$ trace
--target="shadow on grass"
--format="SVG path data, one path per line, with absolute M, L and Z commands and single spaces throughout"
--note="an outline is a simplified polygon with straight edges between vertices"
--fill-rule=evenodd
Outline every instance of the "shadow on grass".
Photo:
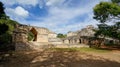
M 7 59 L 5 59 L 9 61 L 7 61 L 1 62 L 0 65 L 2 67 L 120 67 L 120 63 L 114 61 L 110 61 L 100 57 L 96 57 L 91 55 L 89 55 L 82 53 L 74 51 L 60 51 L 50 50 L 52 51 L 48 50 L 45 50 L 40 52 L 26 53 L 16 53 L 14 56 L 10 57 Z
M 118 47 L 114 46 L 103 46 L 105 47 L 95 48 L 93 49 L 101 50 L 105 50 L 109 51 L 116 50 L 120 51 L 120 45 L 119 47 L 117 46 Z

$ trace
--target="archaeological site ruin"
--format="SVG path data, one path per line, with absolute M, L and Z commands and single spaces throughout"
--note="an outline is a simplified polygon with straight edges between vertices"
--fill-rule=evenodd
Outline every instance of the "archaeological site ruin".
M 47 48 L 51 46 L 57 46 L 62 47 L 74 45 L 86 45 L 91 47 L 91 45 L 98 45 L 96 46 L 103 45 L 109 43 L 119 43 L 119 41 L 109 38 L 102 39 L 104 38 L 101 37 L 97 38 L 94 36 L 95 32 L 94 30 L 97 29 L 93 27 L 95 26 L 89 25 L 87 27 L 77 31 L 73 32 L 71 31 L 67 33 L 67 37 L 65 38 L 57 38 L 57 34 L 54 32 L 53 32 L 46 28 L 42 27 L 38 27 L 26 25 L 22 25 L 22 24 L 20 25 L 16 25 L 16 29 L 12 32 L 14 33 L 13 36 L 13 43 L 15 46 L 15 50 L 39 50 L 39 49 L 44 47 L 44 48 L 46 47 Z M 34 37 L 31 41 L 28 41 L 28 32 L 33 32 L 31 33 L 35 36 Z M 74 46 L 77 47 L 79 46 Z

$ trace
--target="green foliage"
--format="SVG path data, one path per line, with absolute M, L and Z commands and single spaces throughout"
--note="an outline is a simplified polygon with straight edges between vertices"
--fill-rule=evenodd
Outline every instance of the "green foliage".
M 0 19 L 4 16 L 5 16 L 4 8 L 5 10 L 4 5 L 1 1 L 0 3 Z
M 8 33 L 7 33 L 0 35 L 0 52 L 3 51 L 3 52 L 11 50 L 14 50 L 14 45 L 10 44 L 12 43 L 12 35 Z
M 8 30 L 8 24 L 7 26 L 4 22 L 3 24 L 0 24 L 0 28 L 1 26 L 0 31 L 0 35 L 1 35 L 7 32 Z
M 17 22 L 12 20 L 10 20 L 0 19 L 0 43 L 7 44 L 12 42 L 12 37 L 11 39 L 14 28 L 15 24 L 17 24 Z
M 120 6 L 118 4 L 109 2 L 102 2 L 98 4 L 94 7 L 94 17 L 93 18 L 101 22 L 102 23 L 104 23 L 109 20 L 114 19 L 119 19 L 120 18 L 119 14 L 120 16 Z
M 5 13 L 4 11 L 5 7 L 4 9 L 4 5 L 1 1 L 0 4 L 0 51 L 6 51 L 7 49 L 7 51 L 12 49 L 13 51 L 14 47 L 15 46 L 11 45 L 12 41 L 12 33 L 14 29 L 16 24 L 17 24 L 19 23 L 15 21 L 10 19 Z
M 34 34 L 32 32 L 28 32 L 28 41 L 32 41 L 34 37 Z
M 105 36 L 110 37 L 117 39 L 120 39 L 120 33 L 119 28 L 120 30 L 118 23 L 114 24 L 116 25 L 110 25 L 112 26 L 104 24 L 99 24 L 98 26 L 99 30 L 96 30 L 95 36 L 102 36 L 107 37 Z
M 60 33 L 56 36 L 59 38 L 64 38 L 68 35 L 65 35 Z
M 1 46 L 3 44 L 10 44 L 12 41 L 12 35 L 8 33 L 6 33 L 1 35 L 0 36 L 0 42 Z
M 5 13 L 4 11 L 5 7 L 4 9 L 4 5 L 1 1 L 0 3 L 0 44 L 8 44 L 12 42 L 12 33 L 16 24 L 19 24 L 15 21 L 10 19 L 9 18 Z
M 11 35 L 12 34 L 12 30 L 13 31 L 16 24 L 19 24 L 17 22 L 9 19 L 5 20 L 6 19 L 0 19 L 0 23 L 1 25 L 4 24 L 4 27 L 2 27 L 0 26 L 1 29 L 0 30 L 4 30 L 5 32 L 4 28 L 7 28 L 8 27 L 7 33 L 8 31 Z M 5 27 L 5 25 L 6 25 L 6 26 Z M 2 32 L 3 31 L 1 31 L 1 32 Z
M 118 4 L 120 1 L 120 0 L 112 0 L 112 2 L 101 2 L 95 6 L 93 10 L 94 10 L 94 17 L 93 18 L 99 21 L 101 21 L 99 22 L 103 24 L 99 24 L 98 27 L 99 30 L 96 30 L 96 34 L 94 35 L 98 36 L 101 35 L 105 37 L 105 36 L 114 38 L 120 40 L 120 22 L 114 22 L 116 23 L 114 25 L 110 25 L 104 24 L 108 21 L 113 20 L 118 20 L 119 21 L 120 17 L 120 5 Z
M 120 0 L 110 0 L 114 3 L 120 3 Z
M 0 4 L 0 19 L 8 19 L 10 18 L 6 15 L 4 9 L 5 11 L 4 5 L 1 1 Z

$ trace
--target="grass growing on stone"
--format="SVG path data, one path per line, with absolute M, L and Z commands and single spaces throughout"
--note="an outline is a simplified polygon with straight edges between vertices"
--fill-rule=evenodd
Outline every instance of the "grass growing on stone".
M 80 48 L 51 48 L 51 50 L 64 51 L 75 51 L 86 52 L 90 52 L 103 53 L 110 52 L 110 50 L 100 49 L 94 48 L 82 47 Z

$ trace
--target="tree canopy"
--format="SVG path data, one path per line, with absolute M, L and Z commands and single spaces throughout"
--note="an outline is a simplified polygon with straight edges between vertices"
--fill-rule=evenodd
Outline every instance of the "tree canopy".
M 114 3 L 120 3 L 120 0 L 110 0 Z
M 60 33 L 56 36 L 59 38 L 65 38 L 67 36 L 65 35 Z
M 5 24 L 0 24 L 0 28 L 1 26 L 0 31 L 0 35 L 6 33 L 7 29 L 8 31 L 8 26 Z
M 99 21 L 101 22 L 99 23 L 104 23 L 112 19 L 119 20 L 120 16 L 120 6 L 118 4 L 109 2 L 102 2 L 98 4 L 94 7 L 94 17 L 93 18 Z
M 0 44 L 3 43 L 1 44 L 6 43 L 10 43 L 12 39 L 12 33 L 16 24 L 17 24 L 19 23 L 15 21 L 10 19 L 6 14 L 4 10 L 5 8 L 4 9 L 4 5 L 1 1 L 0 4 Z
M 4 8 L 5 10 L 4 5 L 1 1 L 0 3 L 0 19 L 5 15 Z
M 105 36 L 115 38 L 120 40 L 120 4 L 119 6 L 120 0 L 111 0 L 111 2 L 101 2 L 95 6 L 93 10 L 94 12 L 94 17 L 92 17 L 101 23 L 101 24 L 98 25 L 98 29 L 100 30 L 97 30 L 95 35 L 97 36 L 101 35 L 105 37 Z M 113 22 L 110 20 L 114 20 L 113 23 L 115 24 L 111 25 L 108 25 L 105 23 L 109 22 Z

